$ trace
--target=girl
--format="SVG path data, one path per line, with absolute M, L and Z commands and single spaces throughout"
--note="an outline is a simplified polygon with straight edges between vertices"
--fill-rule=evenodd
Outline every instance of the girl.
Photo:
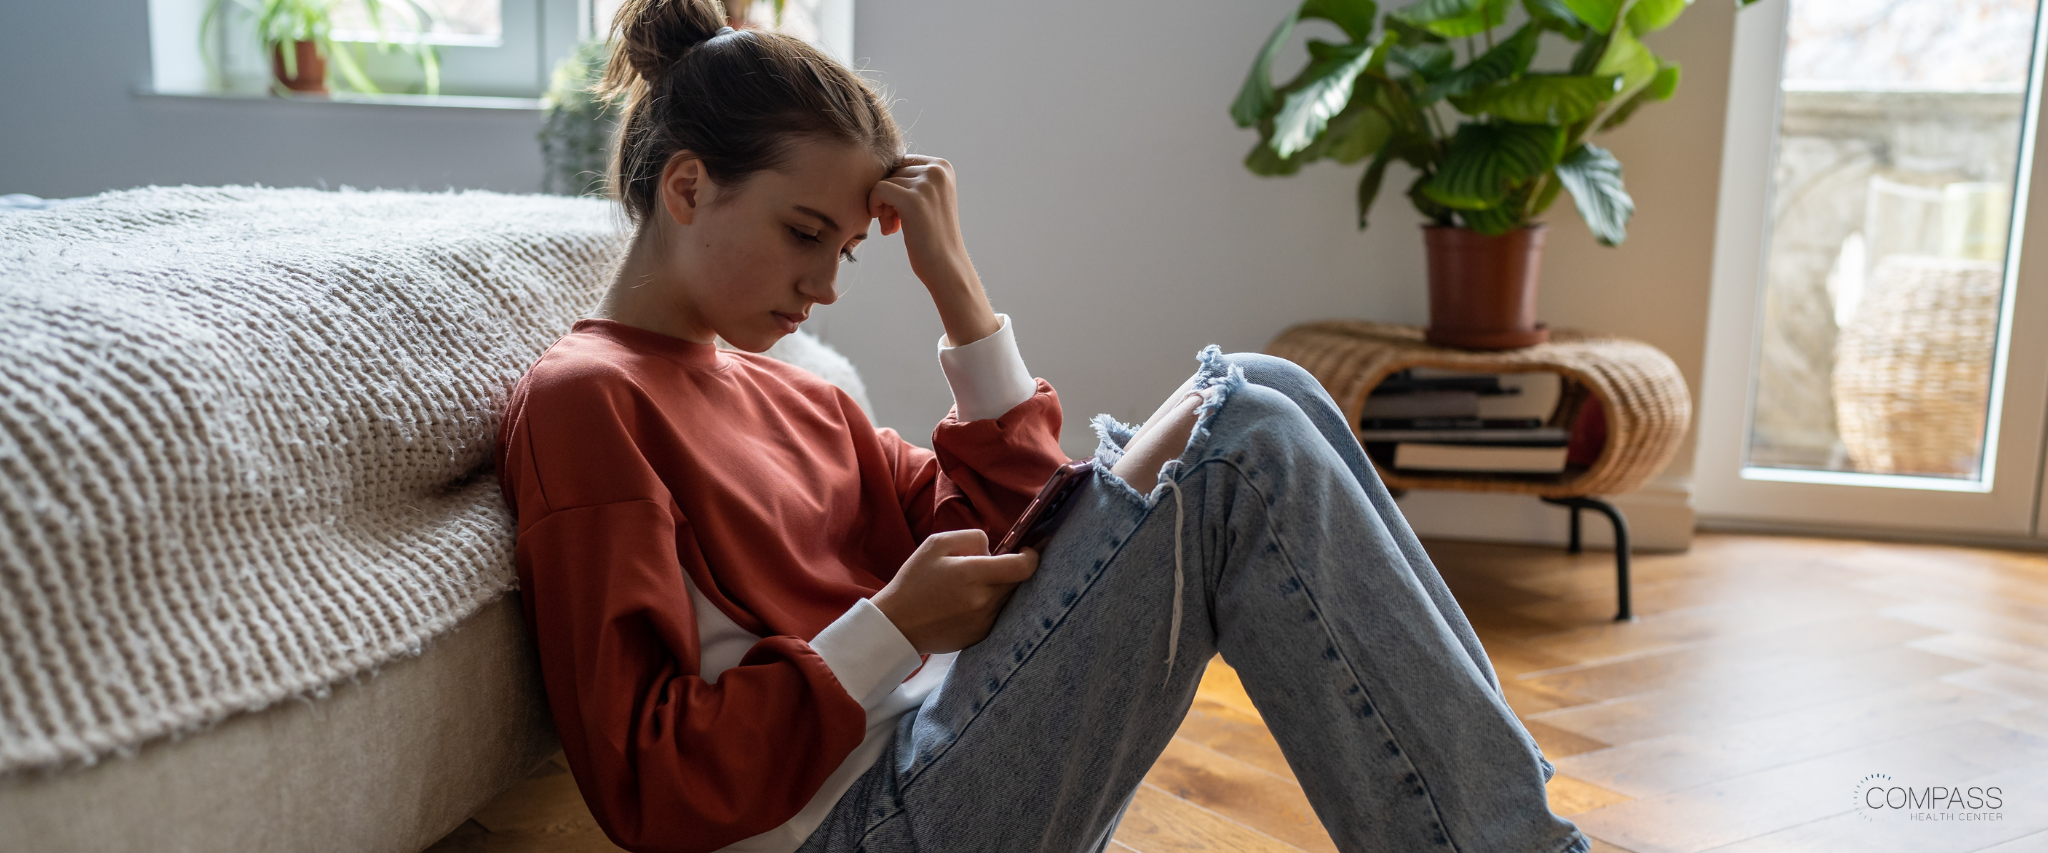
M 1300 369 L 1274 358 L 1203 351 L 1198 371 L 1137 430 L 1100 416 L 1097 464 L 1043 552 L 987 553 L 1058 465 L 1061 409 L 1053 387 L 1025 370 L 1008 317 L 993 312 L 963 246 L 950 164 L 904 153 L 900 133 L 877 95 L 846 69 L 795 38 L 725 28 L 714 0 L 629 0 L 619 11 L 604 87 L 627 101 L 612 186 L 638 231 L 603 303 L 544 354 L 515 388 L 499 435 L 499 472 L 518 519 L 517 560 L 524 607 L 565 754 L 595 818 L 619 846 L 660 851 L 1099 851 L 1190 705 L 1207 660 L 1219 651 L 1236 667 L 1337 845 L 1343 850 L 1586 851 L 1588 841 L 1545 806 L 1549 766 L 1506 704 L 1478 641 L 1326 394 Z M 871 423 L 848 396 L 812 375 L 757 355 L 838 296 L 835 273 L 869 234 L 871 220 L 903 241 L 945 329 L 937 355 L 956 402 L 926 451 Z

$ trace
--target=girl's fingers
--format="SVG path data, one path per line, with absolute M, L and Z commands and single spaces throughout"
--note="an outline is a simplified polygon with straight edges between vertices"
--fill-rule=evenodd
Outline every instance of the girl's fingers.
M 926 214 L 932 204 L 920 187 L 904 185 L 887 180 L 878 183 L 871 191 L 870 200 L 871 215 L 882 221 L 884 235 L 892 234 L 902 226 L 904 215 L 907 210 L 913 217 Z
M 986 532 L 976 528 L 932 533 L 920 547 L 929 548 L 946 556 L 963 557 L 985 557 L 988 553 L 988 538 Z
M 941 183 L 945 176 L 937 158 L 911 157 L 891 175 L 878 182 L 870 192 L 870 213 L 880 222 L 883 235 L 893 235 L 903 228 L 905 213 L 921 222 L 940 215 L 945 206 L 944 197 L 949 193 Z
M 1038 564 L 1037 551 L 1025 549 L 1017 553 L 994 556 L 974 556 L 962 558 L 968 562 L 963 565 L 975 579 L 986 585 L 1007 588 L 1030 578 Z
M 870 201 L 871 206 L 877 204 L 886 204 L 900 207 L 904 204 L 914 202 L 918 196 L 915 189 L 892 180 L 884 180 L 876 184 L 871 190 Z
M 920 203 L 929 204 L 941 194 L 941 190 L 932 183 L 921 179 L 904 180 L 894 179 L 887 179 L 876 184 L 876 190 L 881 191 L 886 187 L 888 192 L 900 193 L 900 196 L 893 196 L 888 199 L 900 208 Z
M 1015 584 L 1028 580 L 1035 572 L 1038 565 L 1038 552 L 1029 548 L 1021 550 L 1017 553 L 990 558 L 997 562 L 996 567 L 999 573 L 998 577 L 1000 582 Z
M 901 206 L 906 200 L 913 201 L 915 197 L 910 191 L 886 182 L 877 184 L 871 192 L 869 203 L 870 213 L 880 224 L 882 234 L 886 236 L 896 233 L 901 227 Z
M 922 173 L 898 173 L 885 178 L 883 182 L 911 188 L 928 180 Z

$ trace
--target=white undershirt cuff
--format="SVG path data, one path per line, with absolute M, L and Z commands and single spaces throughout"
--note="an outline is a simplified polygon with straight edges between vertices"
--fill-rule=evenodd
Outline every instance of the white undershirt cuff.
M 1001 323 L 997 331 L 982 339 L 958 346 L 948 346 L 945 335 L 939 339 L 938 358 L 953 394 L 958 420 L 964 422 L 999 417 L 1036 394 L 1037 384 L 1022 359 L 1009 316 L 1005 314 L 996 314 Z
M 823 659 L 842 686 L 865 710 L 873 711 L 923 662 L 916 650 L 889 618 L 867 598 L 862 598 L 808 643 Z

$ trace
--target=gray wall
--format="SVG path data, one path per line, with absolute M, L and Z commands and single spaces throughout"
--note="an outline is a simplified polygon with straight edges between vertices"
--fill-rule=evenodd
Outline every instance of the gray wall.
M 1252 55 L 1290 0 L 1188 4 L 1157 0 L 964 3 L 957 0 L 857 0 L 856 52 L 871 75 L 890 89 L 917 151 L 946 157 L 958 166 L 968 243 L 998 309 L 1013 314 L 1031 368 L 1059 387 L 1069 416 L 1065 444 L 1076 455 L 1093 446 L 1085 417 L 1100 410 L 1137 419 L 1191 370 L 1201 344 L 1254 350 L 1291 322 L 1337 315 L 1417 322 L 1426 318 L 1418 221 L 1397 191 L 1385 194 L 1369 233 L 1351 227 L 1356 168 L 1319 164 L 1290 179 L 1257 179 L 1238 165 L 1254 136 L 1231 125 L 1225 111 Z M 537 117 L 525 112 L 223 101 L 135 96 L 150 68 L 144 0 L 10 1 L 0 17 L 0 191 L 63 197 L 143 184 L 214 183 L 532 190 L 538 186 Z M 1566 203 L 1554 211 L 1541 312 L 1552 323 L 1640 336 L 1670 352 L 1698 387 L 1732 14 L 1725 4 L 1703 3 L 1651 43 L 1685 63 L 1686 82 L 1676 103 L 1656 105 L 1607 141 L 1623 159 L 1640 211 L 1627 248 L 1595 247 Z M 949 402 L 931 350 L 941 330 L 894 237 L 868 246 L 848 297 L 813 316 L 814 329 L 861 365 L 882 421 L 921 442 Z M 1690 442 L 1673 469 L 1690 472 Z

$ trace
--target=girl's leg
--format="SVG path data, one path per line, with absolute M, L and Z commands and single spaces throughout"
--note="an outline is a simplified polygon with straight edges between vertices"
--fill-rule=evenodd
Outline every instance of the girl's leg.
M 1214 346 L 1203 352 L 1202 359 L 1220 358 L 1241 369 L 1249 382 L 1266 386 L 1287 395 L 1302 411 L 1350 469 L 1376 513 L 1381 517 L 1409 566 L 1476 665 L 1498 692 L 1498 680 L 1473 629 L 1367 457 L 1335 401 L 1312 375 L 1292 361 L 1259 353 L 1214 354 Z M 1545 760 L 1545 779 L 1554 771 Z
M 1547 809 L 1540 756 L 1456 628 L 1408 552 L 1414 538 L 1393 512 L 1370 497 L 1371 469 L 1354 467 L 1294 396 L 1257 383 L 1205 352 L 1204 382 L 1219 387 L 1185 450 L 1150 496 L 1141 496 L 1106 470 L 1120 453 L 1121 424 L 1103 424 L 1102 465 L 1046 548 L 1037 575 L 1019 588 L 987 639 L 961 653 L 942 688 L 900 723 L 890 751 L 843 799 L 804 850 L 1069 851 L 1101 849 L 1137 786 L 1184 718 L 1207 660 L 1218 648 L 1239 671 L 1340 850 L 1584 851 L 1587 841 Z

